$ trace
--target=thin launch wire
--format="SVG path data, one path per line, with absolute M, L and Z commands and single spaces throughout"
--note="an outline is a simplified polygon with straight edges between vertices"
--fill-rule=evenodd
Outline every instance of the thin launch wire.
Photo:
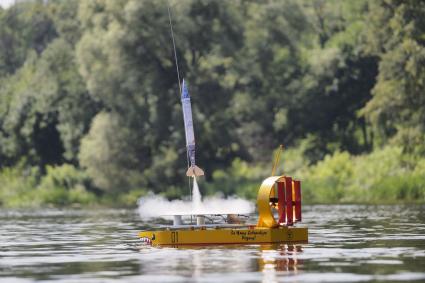
M 179 88 L 179 94 L 181 95 L 182 90 L 181 85 L 179 70 L 178 61 L 177 55 L 175 42 L 173 28 L 171 16 L 170 6 L 169 1 L 167 1 L 167 5 L 169 21 L 170 28 L 172 41 L 173 46 L 174 56 L 176 67 L 177 76 Z M 192 193 L 191 182 L 190 177 L 188 177 L 188 181 L 189 193 L 190 200 L 192 200 Z M 187 159 L 187 170 L 190 166 L 189 161 L 189 156 L 187 151 L 186 155 Z
M 176 50 L 175 40 L 174 37 L 172 21 L 171 17 L 170 6 L 168 1 L 167 0 L 167 4 L 169 20 L 171 35 L 173 45 L 174 55 L 175 62 L 176 66 L 177 75 L 179 88 L 179 92 L 180 94 L 182 90 L 181 87 L 180 76 L 179 71 L 178 60 Z

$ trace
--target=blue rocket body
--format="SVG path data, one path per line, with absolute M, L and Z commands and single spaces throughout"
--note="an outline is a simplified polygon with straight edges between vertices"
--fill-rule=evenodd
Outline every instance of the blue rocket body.
M 185 130 L 186 145 L 188 157 L 190 162 L 190 166 L 186 174 L 188 176 L 197 176 L 204 175 L 203 170 L 196 166 L 195 159 L 195 139 L 194 134 L 192 113 L 191 106 L 190 96 L 188 90 L 187 85 L 183 79 L 182 88 L 181 99 L 184 122 Z

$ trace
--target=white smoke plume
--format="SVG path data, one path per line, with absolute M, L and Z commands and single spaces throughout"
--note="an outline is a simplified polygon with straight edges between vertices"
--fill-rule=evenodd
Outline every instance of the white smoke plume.
M 186 201 L 178 200 L 168 201 L 165 197 L 152 194 L 147 195 L 147 196 L 140 198 L 138 202 L 139 208 L 138 208 L 141 218 L 145 219 L 158 217 L 169 218 L 168 216 L 181 214 L 179 215 L 198 214 L 248 214 L 254 212 L 255 207 L 253 203 L 247 200 L 235 197 L 224 198 L 219 196 L 207 197 L 199 203 L 194 205 L 193 201 Z

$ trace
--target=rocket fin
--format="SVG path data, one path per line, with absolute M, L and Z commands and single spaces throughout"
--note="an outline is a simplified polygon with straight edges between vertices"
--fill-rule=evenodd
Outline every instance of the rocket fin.
M 186 173 L 187 176 L 191 177 L 198 176 L 202 176 L 204 175 L 204 171 L 202 169 L 195 165 L 194 165 L 190 167 L 189 167 Z

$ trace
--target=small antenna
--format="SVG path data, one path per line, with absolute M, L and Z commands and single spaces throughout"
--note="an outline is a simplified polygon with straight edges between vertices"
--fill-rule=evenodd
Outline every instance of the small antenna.
M 179 71 L 178 60 L 177 55 L 175 42 L 173 30 L 171 15 L 170 6 L 168 0 L 167 2 L 168 14 L 169 18 L 170 28 L 172 40 L 174 53 L 174 57 L 176 66 L 177 75 L 179 88 L 179 93 L 181 94 L 182 89 L 181 88 L 181 84 Z
M 276 170 L 280 159 L 281 152 L 282 152 L 284 148 L 285 147 L 281 144 L 278 149 L 278 152 L 276 153 L 272 169 L 271 176 L 274 176 Z

